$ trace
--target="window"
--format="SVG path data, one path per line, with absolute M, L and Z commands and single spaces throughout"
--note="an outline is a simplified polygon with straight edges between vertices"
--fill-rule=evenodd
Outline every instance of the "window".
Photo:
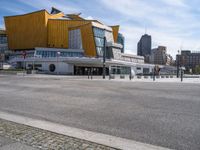
M 73 30 L 69 31 L 69 48 L 74 49 L 82 49 L 82 43 L 81 30 L 79 29 L 75 29 L 77 30 Z
M 7 37 L 4 35 L 0 35 L 0 44 L 4 44 L 7 43 Z
M 94 33 L 94 36 L 97 37 L 104 38 L 105 34 L 104 30 L 99 28 L 94 27 L 93 29 Z
M 96 46 L 97 56 L 102 57 L 103 55 L 104 42 L 105 30 L 98 28 L 94 27 L 93 29 L 95 41 Z
M 43 58 L 53 58 L 57 57 L 57 51 L 47 51 L 37 50 L 36 52 L 36 56 L 39 56 Z M 83 57 L 84 55 L 84 53 L 82 52 L 68 52 L 62 51 L 60 55 L 60 57 Z
M 96 46 L 99 47 L 103 47 L 104 45 L 104 39 L 103 38 L 95 37 Z

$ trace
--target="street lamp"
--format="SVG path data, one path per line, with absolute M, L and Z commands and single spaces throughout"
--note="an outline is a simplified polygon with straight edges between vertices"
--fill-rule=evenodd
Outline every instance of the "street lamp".
M 103 54 L 103 79 L 105 79 L 106 73 L 106 38 L 104 35 L 104 41 Z
M 153 69 L 153 81 L 155 81 L 156 69 L 156 64 Z
M 176 65 L 177 63 L 177 78 L 179 78 L 179 59 L 180 59 L 179 55 L 180 51 L 178 50 L 177 60 Z
M 59 64 L 58 59 L 61 53 L 61 52 L 58 51 L 57 54 L 57 76 L 59 73 L 59 66 L 58 68 Z
M 24 76 L 26 69 L 26 61 L 25 63 L 26 55 L 27 55 L 26 51 L 23 51 L 22 55 L 23 57 L 23 76 Z

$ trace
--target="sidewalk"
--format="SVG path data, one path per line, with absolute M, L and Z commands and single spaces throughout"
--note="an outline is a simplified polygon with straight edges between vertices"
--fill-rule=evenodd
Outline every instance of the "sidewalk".
M 40 150 L 26 145 L 24 144 L 19 143 L 21 142 L 16 142 L 8 138 L 1 136 L 0 137 L 0 150 Z
M 83 140 L 67 136 L 40 129 L 20 124 L 0 119 L 0 150 L 40 150 L 38 149 L 47 150 L 98 150 L 118 150 L 113 148 Z
M 16 150 L 20 150 L 25 147 L 26 150 L 39 150 L 37 149 L 44 150 L 170 150 L 167 148 L 139 142 L 136 141 L 99 133 L 76 128 L 65 126 L 64 125 L 42 120 L 35 119 L 23 116 L 12 114 L 5 112 L 0 112 L 0 137 L 3 137 L 4 145 L 6 145 L 7 140 L 8 145 L 16 142 Z M 10 145 L 14 147 L 15 145 Z

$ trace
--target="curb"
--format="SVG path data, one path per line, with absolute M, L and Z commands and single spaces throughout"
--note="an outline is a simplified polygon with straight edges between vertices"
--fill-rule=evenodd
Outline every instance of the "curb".
M 76 128 L 74 128 L 47 121 L 39 120 L 34 119 L 22 116 L 20 116 L 4 112 L 0 112 L 0 118 L 6 120 L 33 127 L 45 130 L 64 135 L 69 136 L 76 138 L 85 140 L 103 145 L 119 149 L 128 150 L 170 150 L 167 148 L 165 148 L 148 144 L 138 142 L 131 140 L 130 140 L 123 138 L 116 137 L 104 134 L 88 131 Z

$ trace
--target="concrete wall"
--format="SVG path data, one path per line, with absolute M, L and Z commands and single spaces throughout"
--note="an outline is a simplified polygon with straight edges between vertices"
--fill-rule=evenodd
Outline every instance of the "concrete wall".
M 43 72 L 48 73 L 55 74 L 59 73 L 57 74 L 72 75 L 74 74 L 74 65 L 68 64 L 64 62 L 58 62 L 60 63 L 54 62 L 35 62 L 34 61 L 35 65 L 41 64 L 43 66 L 37 68 L 39 69 Z M 55 71 L 53 72 L 50 71 L 49 66 L 52 64 L 56 65 L 55 66 Z M 28 66 L 33 64 L 33 62 L 28 62 L 26 63 L 26 67 L 28 70 Z

